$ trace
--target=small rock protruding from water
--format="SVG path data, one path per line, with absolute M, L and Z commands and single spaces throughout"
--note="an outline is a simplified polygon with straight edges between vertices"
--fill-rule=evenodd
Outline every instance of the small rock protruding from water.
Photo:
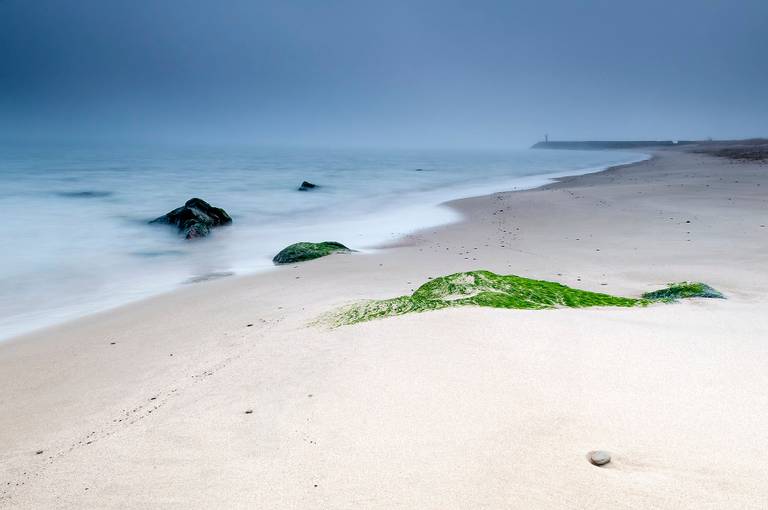
M 598 450 L 589 452 L 588 457 L 590 463 L 596 466 L 603 466 L 611 461 L 611 455 L 606 451 Z
M 210 204 L 199 198 L 192 198 L 186 202 L 183 206 L 173 210 L 162 216 L 151 221 L 150 223 L 175 225 L 186 239 L 193 239 L 207 236 L 211 228 L 232 223 L 232 219 L 223 209 L 211 206 Z
M 302 191 L 308 191 L 310 190 L 318 187 L 318 185 L 312 183 L 307 181 L 303 181 L 297 190 Z

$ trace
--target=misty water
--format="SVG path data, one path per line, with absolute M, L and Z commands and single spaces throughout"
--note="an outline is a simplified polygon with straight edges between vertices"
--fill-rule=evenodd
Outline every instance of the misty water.
M 212 275 L 244 274 L 274 268 L 270 258 L 285 245 L 299 241 L 335 240 L 364 252 L 383 242 L 421 228 L 458 220 L 457 213 L 439 204 L 450 199 L 541 185 L 553 177 L 599 170 L 608 166 L 645 158 L 642 154 L 619 152 L 521 150 L 513 151 L 415 151 L 274 149 L 245 147 L 0 147 L 0 206 L 4 220 L 4 240 L 0 268 L 0 339 L 166 291 Z M 172 227 L 146 223 L 191 199 L 197 196 L 227 210 L 233 218 L 232 226 L 215 229 L 208 239 L 185 242 Z M 296 189 L 304 179 L 320 185 L 307 193 Z

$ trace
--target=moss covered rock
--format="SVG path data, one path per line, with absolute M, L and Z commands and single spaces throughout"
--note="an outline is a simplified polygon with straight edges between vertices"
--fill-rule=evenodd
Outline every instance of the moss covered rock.
M 285 264 L 299 262 L 318 258 L 336 252 L 350 252 L 351 250 L 339 242 L 326 241 L 321 243 L 302 242 L 296 243 L 289 246 L 280 251 L 273 259 L 274 264 Z
M 379 318 L 451 307 L 470 305 L 514 309 L 547 309 L 560 307 L 579 308 L 599 306 L 612 306 L 623 307 L 644 306 L 657 301 L 667 302 L 675 300 L 665 295 L 656 298 L 656 293 L 649 293 L 640 298 L 629 298 L 575 289 L 559 283 L 531 279 L 513 275 L 500 275 L 487 271 L 480 270 L 453 274 L 437 278 L 423 285 L 410 295 L 383 300 L 364 301 L 342 309 L 325 317 L 332 326 L 353 324 Z M 677 297 L 701 297 L 701 293 L 684 292 Z M 707 289 L 721 296 L 718 292 L 703 284 L 684 284 L 701 286 L 698 290 Z M 657 292 L 669 292 L 674 286 Z
M 667 288 L 652 292 L 644 293 L 642 297 L 649 300 L 672 301 L 683 298 L 715 298 L 724 299 L 723 294 L 706 284 L 697 282 L 681 282 L 670 284 Z

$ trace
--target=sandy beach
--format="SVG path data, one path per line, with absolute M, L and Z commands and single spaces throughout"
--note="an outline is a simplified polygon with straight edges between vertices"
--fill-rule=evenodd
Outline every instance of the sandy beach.
M 261 274 L 207 282 L 0 343 L 0 508 L 368 508 L 372 509 L 623 508 L 768 508 L 768 304 L 768 165 L 671 150 L 656 150 L 647 162 L 567 179 L 540 189 L 464 199 L 447 204 L 464 214 L 463 222 L 416 233 L 372 253 L 338 254 Z M 559 282 L 577 288 L 631 297 L 683 280 L 702 281 L 726 294 L 727 300 L 699 299 L 642 308 L 509 310 L 469 307 L 406 315 L 333 329 L 312 323 L 321 315 L 356 300 L 406 295 L 430 278 L 475 268 Z M 588 450 L 609 450 L 613 461 L 601 469 L 586 462 Z

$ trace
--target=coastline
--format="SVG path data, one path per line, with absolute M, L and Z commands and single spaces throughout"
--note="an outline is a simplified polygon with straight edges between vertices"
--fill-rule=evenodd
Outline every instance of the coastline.
M 449 225 L 462 220 L 457 210 L 446 206 L 450 202 L 494 193 L 501 189 L 508 191 L 519 191 L 543 187 L 562 178 L 604 171 L 612 165 L 597 165 L 583 168 L 512 177 L 502 180 L 497 179 L 489 183 L 474 182 L 462 189 L 451 187 L 421 192 L 420 200 L 383 210 L 377 214 L 369 213 L 361 218 L 354 217 L 321 227 L 329 236 L 336 238 L 339 230 L 346 233 L 340 240 L 362 252 L 375 252 L 379 247 L 395 244 L 403 237 L 422 230 Z M 158 282 L 141 279 L 137 283 L 146 283 L 145 289 L 140 291 L 135 288 L 130 292 L 122 294 L 118 292 L 105 296 L 98 294 L 82 296 L 82 305 L 46 310 L 34 310 L 20 321 L 0 316 L 0 343 L 34 333 L 46 327 L 52 327 L 100 313 L 109 313 L 124 306 L 147 299 L 183 291 L 190 284 L 195 284 L 221 277 L 246 277 L 275 270 L 271 260 L 272 254 L 266 256 L 252 255 L 249 264 L 232 261 L 233 266 L 228 266 L 202 274 L 192 274 L 184 280 Z M 634 159 L 622 164 L 632 164 L 643 161 L 648 155 L 641 153 L 626 152 L 626 157 L 633 155 Z M 408 222 L 407 229 L 392 232 L 382 226 L 397 225 Z M 301 240 L 304 234 L 298 234 L 299 238 L 289 237 L 284 241 L 288 244 Z M 213 245 L 208 244 L 200 249 L 213 250 Z M 227 251 L 228 245 L 217 245 L 219 249 Z M 306 236 L 315 237 L 317 232 L 308 232 Z M 29 325 L 42 320 L 35 328 Z M 273 254 L 286 245 L 282 244 Z
M 766 229 L 759 218 L 766 210 L 764 164 L 734 164 L 707 156 L 660 149 L 651 160 L 560 180 L 533 190 L 496 193 L 449 202 L 463 216 L 460 222 L 419 231 L 369 254 L 331 256 L 270 272 L 206 282 L 0 343 L 0 397 L 6 411 L 0 420 L 2 459 L 0 507 L 108 507 L 154 505 L 370 508 L 451 508 L 520 506 L 563 508 L 602 504 L 620 508 L 759 508 L 768 502 L 768 444 L 761 434 L 768 420 L 755 410 L 766 408 L 767 323 L 764 312 Z M 727 302 L 701 300 L 633 311 L 612 309 L 517 311 L 465 308 L 410 315 L 330 330 L 306 325 L 323 312 L 359 299 L 391 297 L 408 293 L 431 277 L 472 269 L 483 269 L 555 281 L 583 289 L 633 297 L 671 281 L 703 280 L 727 294 Z M 597 448 L 615 452 L 611 468 L 598 470 L 584 461 L 584 453 Z

